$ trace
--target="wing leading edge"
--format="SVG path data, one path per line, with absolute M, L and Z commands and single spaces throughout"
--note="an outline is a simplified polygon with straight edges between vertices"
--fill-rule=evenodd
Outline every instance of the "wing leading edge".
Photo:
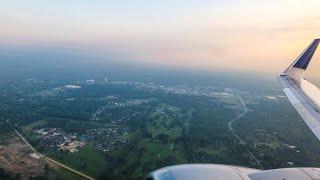
M 304 79 L 304 73 L 308 66 L 318 46 L 320 39 L 315 39 L 310 45 L 290 66 L 281 74 L 279 78 L 283 86 L 283 90 L 286 95 L 293 106 L 317 138 L 320 140 L 320 91 L 317 86 L 314 85 L 308 81 Z

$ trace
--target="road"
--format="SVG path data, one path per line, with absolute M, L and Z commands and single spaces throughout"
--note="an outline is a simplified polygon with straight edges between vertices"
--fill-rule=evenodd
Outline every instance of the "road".
M 93 180 L 95 179 L 78 171 L 65 165 L 50 158 L 40 153 L 25 139 L 18 130 L 14 129 L 16 130 L 14 130 L 17 135 L 18 135 L 21 140 L 27 144 L 27 146 L 29 146 L 31 150 L 42 158 L 56 165 L 66 169 L 86 179 Z
M 235 131 L 232 126 L 233 122 L 234 122 L 239 119 L 246 115 L 248 111 L 248 107 L 247 106 L 240 95 L 238 96 L 241 103 L 244 108 L 243 112 L 236 117 L 234 118 L 230 121 L 229 120 L 228 127 L 229 129 L 239 142 L 240 144 L 244 145 L 246 144 Z
M 233 122 L 236 122 L 234 121 L 238 120 L 246 115 L 249 109 L 248 108 L 246 104 L 240 95 L 237 95 L 243 107 L 243 109 L 242 113 L 241 113 L 230 121 L 229 120 L 228 127 L 229 129 L 237 140 L 238 140 L 240 144 L 244 145 L 248 144 L 242 139 L 241 138 L 238 134 L 237 134 L 232 126 Z M 249 154 L 256 163 L 261 169 L 265 169 L 264 168 L 260 162 L 256 157 L 250 150 L 248 147 Z

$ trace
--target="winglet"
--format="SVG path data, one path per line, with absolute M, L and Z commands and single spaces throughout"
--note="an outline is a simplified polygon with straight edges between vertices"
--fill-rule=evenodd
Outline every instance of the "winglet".
M 293 66 L 293 67 L 303 69 L 307 69 L 309 63 L 315 52 L 320 41 L 320 39 L 315 39 L 302 55 L 301 55 Z
M 319 43 L 320 43 L 320 39 L 315 39 L 301 55 L 284 71 L 282 75 L 287 75 L 298 83 L 300 83 L 300 81 L 303 76 L 304 72 L 307 68 L 317 48 Z

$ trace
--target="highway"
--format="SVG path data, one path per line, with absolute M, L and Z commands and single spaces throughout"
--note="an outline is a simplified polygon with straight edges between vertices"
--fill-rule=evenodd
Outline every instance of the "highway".
M 237 116 L 230 121 L 229 121 L 228 125 L 229 129 L 235 137 L 237 140 L 238 138 L 239 143 L 243 145 L 246 145 L 246 142 L 242 139 L 240 137 L 235 131 L 233 127 L 232 126 L 233 122 L 234 122 L 239 119 L 243 117 L 247 114 L 248 110 L 249 110 L 246 104 L 240 95 L 238 95 L 240 101 L 243 107 L 243 109 L 242 113 Z M 251 149 L 248 149 L 249 153 L 249 154 L 260 168 L 263 169 L 264 169 L 264 168 L 258 159 L 250 150 Z
M 248 107 L 247 106 L 243 100 L 241 96 L 239 96 L 240 101 L 242 105 L 244 108 L 243 112 L 236 117 L 234 118 L 230 121 L 229 121 L 228 125 L 229 129 L 239 142 L 240 144 L 244 145 L 246 144 L 235 131 L 232 126 L 233 122 L 234 122 L 239 119 L 246 115 L 248 111 Z
M 29 146 L 32 151 L 37 154 L 42 158 L 49 162 L 50 162 L 56 165 L 66 169 L 86 179 L 90 180 L 94 180 L 95 179 L 78 171 L 65 165 L 50 158 L 40 153 L 25 139 L 17 129 L 14 130 L 17 135 L 18 135 L 21 140 L 27 144 L 27 146 Z

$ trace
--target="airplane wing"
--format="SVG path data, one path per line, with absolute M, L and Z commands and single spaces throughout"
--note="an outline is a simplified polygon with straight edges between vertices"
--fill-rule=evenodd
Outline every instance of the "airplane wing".
M 320 179 L 320 168 L 289 168 L 266 170 L 261 170 L 255 169 L 236 166 L 225 165 L 215 164 L 186 164 L 184 165 L 178 165 L 166 167 L 160 169 L 152 172 L 147 176 L 146 180 L 311 180 Z
M 231 166 L 215 164 L 186 164 L 184 165 L 178 165 L 166 167 L 150 173 L 146 180 L 211 180 L 215 179 L 220 180 L 250 180 L 248 175 L 251 173 L 255 173 L 261 170 L 254 169 L 235 166 Z
M 280 75 L 279 79 L 283 86 L 283 90 L 286 95 L 293 106 L 308 126 L 317 138 L 320 140 L 320 92 L 319 88 L 308 81 L 304 77 L 304 73 L 308 66 L 318 46 L 320 39 L 315 39 L 310 45 L 290 66 Z

